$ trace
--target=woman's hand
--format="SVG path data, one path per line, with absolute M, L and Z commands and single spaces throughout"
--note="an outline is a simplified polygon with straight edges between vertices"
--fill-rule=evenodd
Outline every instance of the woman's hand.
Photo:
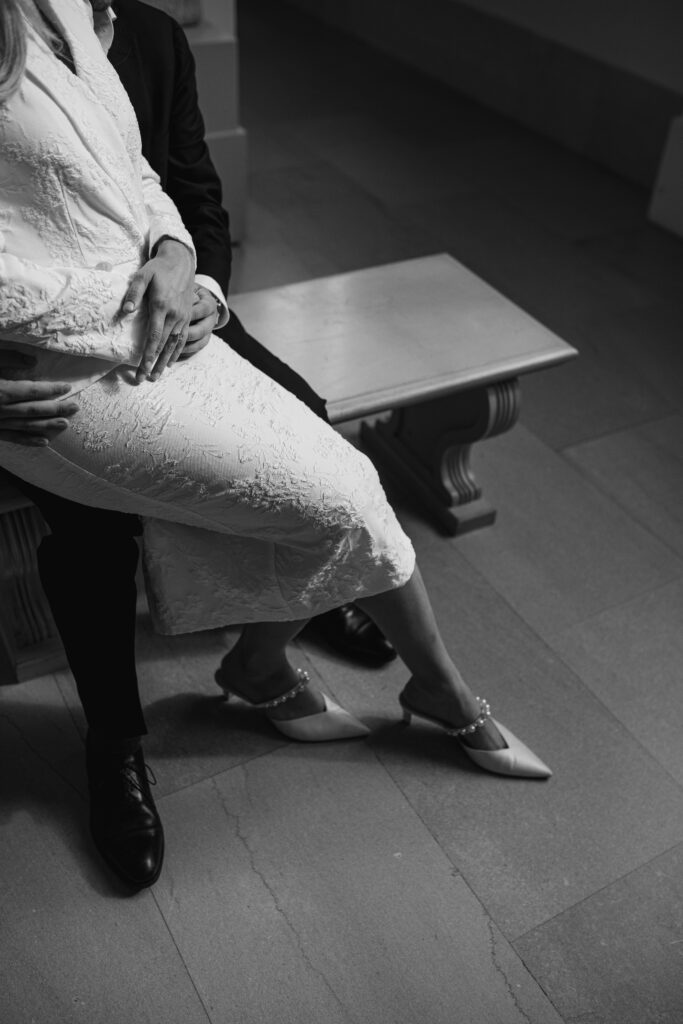
M 28 367 L 36 363 L 34 357 L 2 349 L 0 353 L 0 440 L 27 446 L 47 446 L 51 439 L 68 427 L 68 419 L 78 411 L 78 405 L 71 399 L 64 401 L 59 400 L 70 390 L 69 384 L 28 380 L 21 378 L 21 374 L 28 371 Z
M 140 308 L 142 301 L 146 299 L 148 314 L 148 323 L 145 350 L 136 374 L 136 384 L 146 379 L 157 380 L 166 367 L 177 360 L 187 340 L 193 302 L 194 262 L 191 252 L 184 244 L 174 239 L 166 238 L 159 243 L 155 254 L 133 277 L 123 302 L 123 313 L 129 314 Z
M 184 359 L 194 355 L 206 346 L 219 318 L 219 306 L 215 297 L 207 288 L 197 284 L 194 289 L 194 301 L 186 344 L 179 358 Z

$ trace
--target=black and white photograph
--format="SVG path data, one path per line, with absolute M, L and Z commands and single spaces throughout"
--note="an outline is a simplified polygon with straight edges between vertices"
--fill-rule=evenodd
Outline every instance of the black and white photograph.
M 4 1024 L 683 1024 L 683 4 L 675 0 L 49 0 L 0 0 L 0 1021 Z

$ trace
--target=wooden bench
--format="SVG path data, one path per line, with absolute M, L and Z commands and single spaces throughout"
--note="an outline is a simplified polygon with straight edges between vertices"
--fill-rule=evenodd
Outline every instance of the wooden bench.
M 473 443 L 511 428 L 519 415 L 519 376 L 566 361 L 577 352 L 445 253 L 232 297 L 231 305 L 254 336 L 301 373 L 328 402 L 329 416 L 334 424 L 390 411 L 389 420 L 361 425 L 362 440 L 375 462 L 419 500 L 427 514 L 448 534 L 459 534 L 494 522 L 496 512 L 484 499 L 470 462 Z M 0 556 L 2 560 L 3 603 L 0 615 L 0 671 L 21 679 L 63 666 L 63 653 L 38 579 L 35 551 L 45 529 L 36 508 L 13 488 L 0 483 Z

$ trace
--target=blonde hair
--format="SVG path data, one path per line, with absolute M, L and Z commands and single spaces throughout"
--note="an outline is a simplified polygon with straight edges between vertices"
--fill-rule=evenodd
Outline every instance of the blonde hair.
M 54 49 L 60 49 L 60 41 L 51 31 L 37 10 L 34 0 L 0 0 L 0 103 L 7 101 L 17 89 L 24 72 L 26 60 L 26 23 L 29 22 L 39 35 Z

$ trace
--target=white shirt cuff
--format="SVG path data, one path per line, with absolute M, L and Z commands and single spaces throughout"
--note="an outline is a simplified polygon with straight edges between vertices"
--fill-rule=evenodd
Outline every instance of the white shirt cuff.
M 229 321 L 229 313 L 227 300 L 222 291 L 218 283 L 213 278 L 208 275 L 200 274 L 195 274 L 195 284 L 202 286 L 212 293 L 218 304 L 219 312 L 219 316 L 214 329 L 220 329 Z

